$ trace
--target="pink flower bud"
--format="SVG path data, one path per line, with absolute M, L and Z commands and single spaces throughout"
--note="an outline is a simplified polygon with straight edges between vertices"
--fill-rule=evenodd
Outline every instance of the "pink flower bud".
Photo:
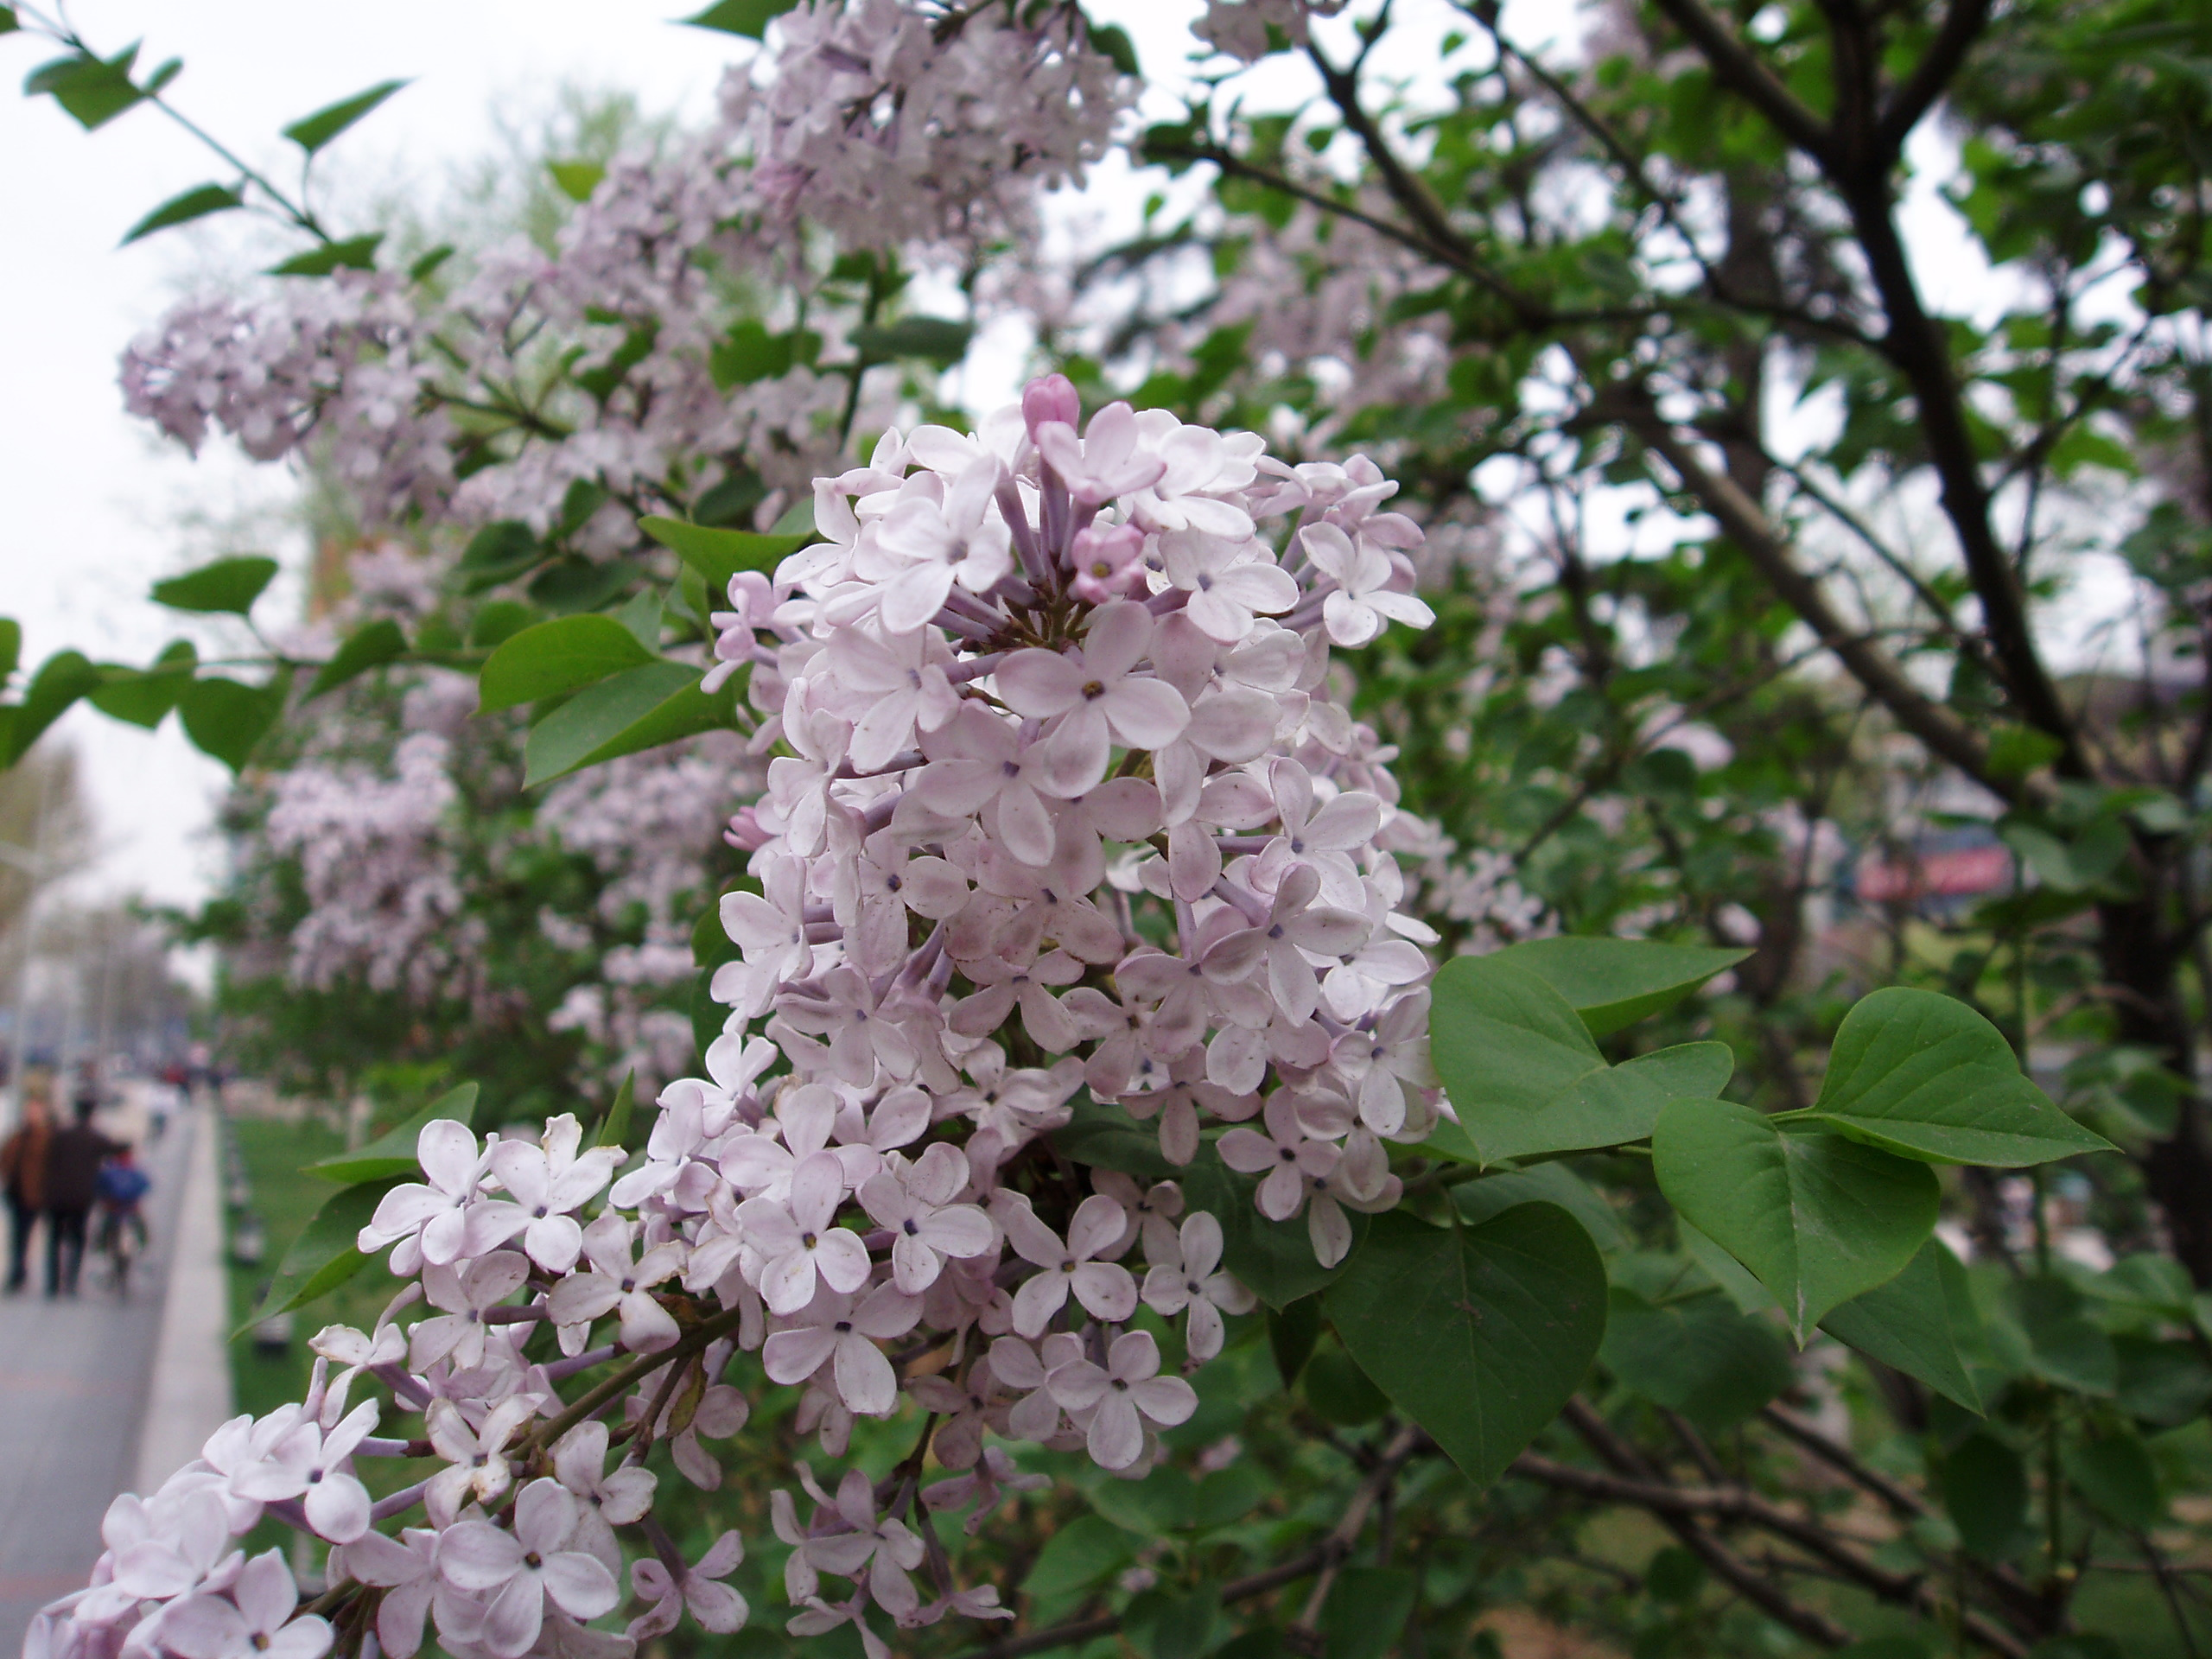
M 1023 390 L 1022 411 L 1031 438 L 1034 440 L 1039 425 L 1058 422 L 1073 427 L 1080 422 L 1080 404 L 1078 396 L 1071 382 L 1064 375 L 1055 374 L 1032 380 Z
M 773 838 L 772 834 L 759 823 L 753 806 L 748 805 L 740 809 L 730 819 L 724 838 L 729 844 L 740 850 L 749 853 L 756 851 Z

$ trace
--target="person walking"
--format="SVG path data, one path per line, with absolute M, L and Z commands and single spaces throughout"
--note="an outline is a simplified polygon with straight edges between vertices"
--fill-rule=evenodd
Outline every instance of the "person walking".
M 45 1200 L 48 1225 L 46 1294 L 51 1299 L 64 1294 L 75 1296 L 86 1244 L 89 1215 L 97 1197 L 99 1172 L 104 1160 L 122 1147 L 91 1126 L 98 1099 L 86 1095 L 74 1102 L 74 1122 L 52 1134 L 45 1166 Z
M 50 1109 L 44 1094 L 26 1092 L 22 1122 L 0 1146 L 0 1183 L 3 1183 L 9 1216 L 10 1251 L 6 1287 L 7 1294 L 19 1294 L 25 1287 L 29 1273 L 30 1239 L 33 1227 L 46 1205 L 46 1166 L 54 1128 Z

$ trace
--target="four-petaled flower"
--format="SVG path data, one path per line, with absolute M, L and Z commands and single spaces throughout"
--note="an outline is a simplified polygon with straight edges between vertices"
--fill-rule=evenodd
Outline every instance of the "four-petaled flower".
M 371 1523 L 371 1500 L 365 1488 L 347 1465 L 353 1451 L 377 1425 L 380 1408 L 374 1400 L 364 1402 L 327 1433 L 312 1418 L 299 1421 L 269 1444 L 253 1464 L 233 1475 L 231 1487 L 240 1496 L 267 1503 L 302 1497 L 306 1516 L 318 1535 L 333 1543 L 348 1543 L 365 1534 Z
M 494 1503 L 511 1487 L 512 1475 L 505 1447 L 520 1427 L 536 1414 L 541 1399 L 535 1395 L 516 1395 L 501 1401 L 485 1414 L 480 1427 L 474 1427 L 457 1405 L 449 1400 L 432 1399 L 425 1413 L 426 1433 L 434 1451 L 448 1465 L 430 1478 L 424 1493 L 425 1506 L 434 1522 L 448 1525 L 467 1501 Z
M 736 1216 L 748 1242 L 763 1259 L 758 1286 L 770 1313 L 787 1315 L 805 1307 L 816 1293 L 817 1278 L 835 1292 L 855 1293 L 866 1283 L 872 1262 L 860 1236 L 832 1222 L 846 1195 L 844 1168 L 836 1155 L 824 1150 L 800 1160 L 793 1171 L 787 1200 L 753 1197 L 738 1206 Z
M 488 1164 L 489 1148 L 480 1148 L 474 1133 L 465 1125 L 450 1119 L 437 1119 L 424 1126 L 417 1136 L 416 1159 L 428 1179 L 426 1183 L 403 1183 L 386 1192 L 357 1239 L 357 1247 L 365 1254 L 395 1244 L 389 1265 L 396 1276 L 411 1276 L 424 1263 L 448 1265 L 465 1255 L 470 1208 L 480 1200 L 481 1178 Z
M 1195 1389 L 1180 1377 L 1158 1376 L 1160 1359 L 1156 1343 L 1147 1332 L 1129 1330 L 1114 1339 L 1103 1367 L 1081 1357 L 1069 1360 L 1050 1371 L 1047 1383 L 1055 1401 L 1071 1412 L 1090 1412 L 1085 1440 L 1091 1458 L 1103 1468 L 1117 1471 L 1131 1467 L 1144 1453 L 1147 1427 L 1172 1427 L 1187 1421 L 1198 1407 Z
M 454 1586 L 489 1599 L 481 1629 L 482 1644 L 500 1659 L 518 1659 L 537 1642 L 549 1600 L 577 1620 L 589 1620 L 610 1611 L 620 1598 L 619 1587 L 607 1567 L 591 1554 L 569 1547 L 577 1524 L 575 1499 L 555 1480 L 542 1478 L 525 1485 L 517 1497 L 512 1533 L 481 1520 L 462 1520 L 444 1530 L 438 1554 L 438 1571 Z
M 624 1347 L 636 1353 L 650 1352 L 675 1344 L 680 1333 L 673 1318 L 651 1294 L 652 1288 L 680 1273 L 683 1265 L 683 1247 L 672 1242 L 655 1245 L 632 1258 L 633 1224 L 611 1211 L 598 1217 L 583 1233 L 583 1253 L 592 1268 L 563 1279 L 548 1295 L 549 1314 L 561 1325 L 587 1325 L 611 1312 L 620 1312 L 619 1335 Z
M 582 1249 L 582 1228 L 572 1213 L 593 1198 L 607 1183 L 625 1156 L 620 1147 L 599 1147 L 580 1151 L 582 1128 L 573 1114 L 564 1114 L 550 1121 L 540 1146 L 520 1140 L 499 1140 L 490 1151 L 490 1169 L 508 1193 L 507 1200 L 488 1200 L 476 1207 L 469 1220 L 469 1253 L 481 1254 L 521 1234 L 524 1253 L 548 1273 L 565 1274 L 574 1266 Z
M 1055 794 L 1079 796 L 1105 779 L 1112 741 L 1135 749 L 1153 750 L 1174 741 L 1190 722 L 1190 709 L 1180 693 L 1163 680 L 1135 674 L 1149 643 L 1154 621 L 1144 604 L 1123 601 L 1095 611 L 1082 645 L 1065 653 L 1034 648 L 1015 652 L 999 666 L 995 677 L 1001 699 L 1020 714 L 1058 721 L 1045 745 L 1047 774 Z
M 1186 1312 L 1185 1345 L 1190 1359 L 1201 1363 L 1220 1353 L 1226 1335 L 1223 1314 L 1249 1313 L 1255 1304 L 1255 1294 L 1228 1273 L 1217 1271 L 1224 1249 L 1221 1225 L 1211 1213 L 1201 1211 L 1185 1218 L 1173 1251 L 1156 1254 L 1143 1286 L 1143 1300 L 1165 1318 Z
M 1296 1102 L 1289 1090 L 1280 1090 L 1269 1097 L 1262 1113 L 1266 1135 L 1240 1125 L 1225 1132 L 1217 1147 L 1224 1163 L 1241 1173 L 1262 1176 L 1255 1198 L 1260 1211 L 1272 1220 L 1287 1220 L 1298 1213 L 1311 1183 L 1325 1183 L 1343 1154 L 1333 1141 L 1311 1137 L 1299 1118 Z
M 714 1634 L 732 1634 L 744 1625 L 750 1611 L 744 1595 L 721 1581 L 742 1562 L 744 1552 L 741 1536 L 733 1529 L 720 1535 L 696 1564 L 675 1573 L 659 1560 L 641 1557 L 631 1566 L 632 1593 L 653 1604 L 647 1612 L 629 1623 L 626 1634 L 634 1642 L 672 1630 L 686 1606 L 702 1629 Z
M 946 1257 L 970 1258 L 989 1250 L 995 1236 L 989 1218 L 976 1206 L 954 1202 L 970 1179 L 969 1164 L 957 1150 L 940 1141 L 900 1173 L 887 1170 L 864 1184 L 858 1196 L 872 1218 L 892 1233 L 893 1283 L 904 1294 L 918 1295 L 936 1281 Z
M 1084 1199 L 1070 1220 L 1065 1243 L 1038 1219 L 1026 1203 L 1008 1192 L 997 1214 L 1009 1242 L 1021 1256 L 1042 1269 L 1025 1281 L 1014 1295 L 1013 1313 L 1016 1331 L 1032 1338 L 1040 1335 L 1072 1294 L 1096 1318 L 1112 1324 L 1127 1320 L 1134 1313 L 1137 1300 L 1136 1285 L 1127 1269 L 1103 1257 L 1120 1243 L 1128 1223 L 1125 1212 L 1113 1198 L 1099 1193 Z
M 762 1351 L 763 1364 L 772 1381 L 789 1384 L 804 1382 L 829 1363 L 836 1395 L 851 1412 L 866 1415 L 887 1416 L 898 1402 L 897 1377 L 878 1343 L 906 1334 L 920 1319 L 921 1303 L 887 1283 L 860 1300 L 823 1287 L 789 1327 L 768 1335 Z
M 245 1562 L 226 1596 L 201 1592 L 165 1608 L 159 1624 L 161 1646 L 187 1659 L 319 1659 L 331 1646 L 334 1633 L 328 1622 L 316 1614 L 294 1616 L 299 1602 L 294 1580 L 280 1553 L 273 1549 Z
M 795 1603 L 818 1594 L 818 1573 L 828 1573 L 864 1583 L 875 1602 L 896 1617 L 918 1608 L 919 1598 L 906 1573 L 921 1564 L 925 1553 L 924 1541 L 896 1517 L 878 1517 L 872 1483 L 863 1470 L 848 1470 L 833 1499 L 823 1493 L 804 1465 L 800 1479 L 810 1496 L 830 1514 L 817 1517 L 817 1528 L 801 1532 L 789 1493 L 779 1491 L 771 1496 L 774 1532 L 795 1551 L 786 1562 L 786 1587 Z M 818 1522 L 827 1518 L 842 1524 L 839 1531 L 823 1530 Z

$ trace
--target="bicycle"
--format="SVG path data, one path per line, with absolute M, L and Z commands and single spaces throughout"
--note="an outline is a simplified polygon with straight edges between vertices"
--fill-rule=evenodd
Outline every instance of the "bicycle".
M 127 1300 L 131 1268 L 147 1247 L 148 1236 L 145 1221 L 135 1207 L 121 1211 L 104 1207 L 99 1230 L 97 1249 L 106 1268 L 108 1279 L 118 1300 Z

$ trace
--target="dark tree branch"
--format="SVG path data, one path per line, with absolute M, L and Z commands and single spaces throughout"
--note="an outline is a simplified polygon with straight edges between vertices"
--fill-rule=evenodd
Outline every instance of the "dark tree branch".
M 1885 1503 L 1900 1517 L 1916 1518 L 1933 1513 L 1929 1505 L 1917 1494 L 1863 1463 L 1853 1453 L 1825 1435 L 1812 1423 L 1782 1407 L 1770 1404 L 1762 1409 L 1761 1416 L 1804 1450 Z
M 1321 1546 L 1325 1559 L 1306 1605 L 1287 1633 L 1294 1646 L 1314 1643 L 1320 1618 L 1338 1573 L 1357 1543 L 1370 1512 L 1388 1496 L 1402 1465 L 1415 1455 L 1435 1449 L 1433 1442 L 1416 1426 L 1407 1426 L 1393 1438 Z
M 1022 1659 L 1027 1656 L 1083 1643 L 1119 1631 L 1123 1619 L 1121 1613 L 1105 1613 L 1019 1636 L 1011 1636 L 969 1651 L 962 1659 Z M 1221 1599 L 1224 1606 L 1262 1596 L 1315 1573 L 1325 1564 L 1325 1547 L 1311 1549 L 1263 1572 L 1222 1586 Z
M 1808 1452 L 1886 1504 L 1901 1519 L 1916 1520 L 1936 1512 L 1926 1499 L 1866 1465 L 1847 1448 L 1829 1439 L 1812 1423 L 1782 1406 L 1770 1404 L 1762 1409 L 1761 1417 Z M 1973 1562 L 1975 1573 L 2018 1618 L 2041 1619 L 2046 1609 L 2040 1593 L 2008 1565 Z
M 1699 0 L 1655 0 L 1659 10 L 1689 38 L 1720 83 L 1735 91 L 1759 111 L 1788 140 L 1826 165 L 1834 152 L 1834 133 L 1806 107 L 1732 30 Z
M 1796 464 L 1782 461 L 1762 452 L 1766 464 L 1788 476 L 1808 498 L 1840 523 L 1872 553 L 1911 588 L 1916 596 L 1931 611 L 1942 632 L 1958 648 L 1979 658 L 1983 655 L 1980 642 L 1961 628 L 1951 607 L 1904 559 L 1888 546 L 1866 521 L 1841 500 L 1830 493 Z
M 2017 571 L 1999 543 L 1945 330 L 1925 309 L 1894 217 L 1893 161 L 1879 146 L 1872 105 L 1877 48 L 1871 23 L 1842 0 L 1830 5 L 1839 105 L 1833 124 L 1821 124 L 1701 0 L 1655 0 L 1660 10 L 1688 37 L 1719 80 L 1751 103 L 1784 137 L 1814 157 L 1844 203 L 1888 323 L 1878 348 L 1912 387 L 1928 455 L 1939 480 L 1942 501 L 1983 611 L 1994 667 L 2027 722 L 2061 743 L 2056 769 L 2070 779 L 2091 776 L 2075 723 L 2060 700 L 2036 644 Z
M 1760 507 L 1726 477 L 1707 468 L 1675 430 L 1647 406 L 1622 412 L 1626 424 L 1651 451 L 1662 458 L 1780 596 L 1901 725 L 1935 753 L 2006 799 L 2020 799 L 2024 788 L 2018 780 L 1991 775 L 1986 743 L 1952 712 L 1920 692 L 1891 659 L 1836 612 L 1815 578 L 1800 569 Z
M 1220 145 L 1149 146 L 1146 153 L 1149 159 L 1211 162 L 1227 175 L 1253 181 L 1370 229 L 1440 264 L 1476 274 L 1464 254 L 1437 245 L 1421 231 L 1395 223 L 1238 156 Z
M 1954 0 L 1928 52 L 1879 114 L 1872 137 L 1878 154 L 1885 153 L 1894 161 L 1910 134 L 1955 77 L 1972 46 L 1986 26 L 1991 10 L 1990 0 Z
M 1357 81 L 1357 66 L 1340 69 L 1314 46 L 1308 45 L 1307 53 L 1348 130 L 1358 137 L 1388 192 L 1434 245 L 1463 261 L 1472 258 L 1473 247 L 1450 221 L 1442 207 L 1414 173 L 1402 161 L 1360 99 Z
M 1749 1563 L 1701 1528 L 1691 1514 L 1677 1509 L 1650 1510 L 1720 1580 L 1745 1599 L 1806 1639 L 1829 1649 L 1843 1648 L 1853 1639 L 1850 1632 L 1822 1613 L 1797 1605 Z M 1652 1480 L 1655 1472 L 1633 1446 L 1615 1434 L 1605 1420 L 1578 1399 L 1570 1399 L 1562 1414 L 1600 1457 L 1630 1479 Z
M 1947 1611 L 1939 1588 L 1922 1574 L 1894 1573 L 1877 1566 L 1817 1522 L 1790 1513 L 1750 1489 L 1734 1484 L 1693 1488 L 1677 1487 L 1652 1473 L 1647 1463 L 1638 1475 L 1620 1476 L 1565 1465 L 1525 1452 L 1510 1466 L 1514 1474 L 1598 1500 L 1639 1507 L 1662 1519 L 1687 1522 L 1698 1516 L 1752 1526 L 1798 1547 L 1847 1581 L 1893 1605 L 1910 1607 L 1933 1618 Z M 1976 1611 L 1964 1611 L 1965 1629 L 1978 1643 L 2008 1659 L 2025 1659 L 2029 1643 Z M 1592 1413 L 1594 1428 L 1619 1450 L 1638 1454 Z M 1573 1424 L 1590 1440 L 1584 1421 Z M 1597 1440 L 1592 1447 L 1605 1454 Z

